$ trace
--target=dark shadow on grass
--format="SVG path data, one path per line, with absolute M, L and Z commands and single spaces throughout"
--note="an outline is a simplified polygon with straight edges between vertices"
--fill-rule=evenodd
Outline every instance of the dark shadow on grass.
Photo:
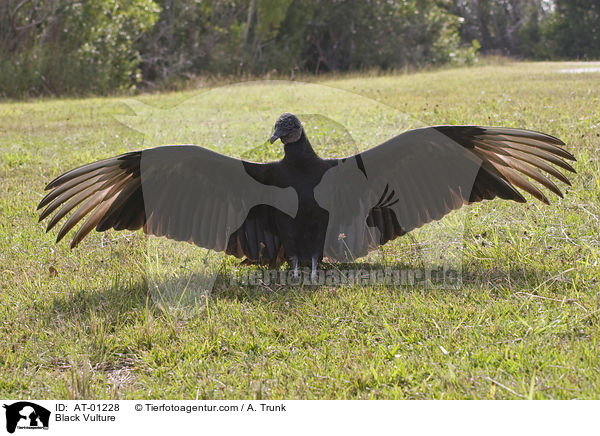
M 175 308 L 204 307 L 217 299 L 234 300 L 260 304 L 284 298 L 289 304 L 306 299 L 311 293 L 338 289 L 342 287 L 356 289 L 362 287 L 389 289 L 409 293 L 416 291 L 440 290 L 456 293 L 468 288 L 496 289 L 503 286 L 511 289 L 530 288 L 547 280 L 552 276 L 549 272 L 525 267 L 509 270 L 501 268 L 479 269 L 472 266 L 466 267 L 460 272 L 460 280 L 447 283 L 433 280 L 428 282 L 422 277 L 426 269 L 412 264 L 366 263 L 357 262 L 341 264 L 323 264 L 320 271 L 325 275 L 351 271 L 359 272 L 366 281 L 362 282 L 327 284 L 309 284 L 309 280 L 303 283 L 295 284 L 277 280 L 261 280 L 271 273 L 278 279 L 282 275 L 288 278 L 292 272 L 284 268 L 276 271 L 253 267 L 240 267 L 235 275 L 228 271 L 220 271 L 208 289 L 195 285 L 206 283 L 206 278 L 200 274 L 187 272 L 177 278 L 156 283 L 143 279 L 126 283 L 114 283 L 104 288 L 81 289 L 67 295 L 57 295 L 54 299 L 50 316 L 84 320 L 93 314 L 97 316 L 101 313 L 110 322 L 115 321 L 124 314 L 148 307 L 159 312 Z M 308 279 L 310 271 L 304 270 L 302 275 Z M 331 292 L 333 299 L 337 293 Z M 403 279 L 402 272 L 406 273 Z
M 289 280 L 292 275 L 291 270 L 284 268 L 277 270 L 253 267 L 240 268 L 236 272 L 220 271 L 209 291 L 202 290 L 196 294 L 205 301 L 218 298 L 253 302 L 268 299 L 275 299 L 283 295 L 288 299 L 295 296 L 303 298 L 309 293 L 339 288 L 358 288 L 362 287 L 395 289 L 402 292 L 426 291 L 432 289 L 459 292 L 463 289 L 477 287 L 493 289 L 504 286 L 514 288 L 527 287 L 544 282 L 552 276 L 549 272 L 525 267 L 509 270 L 504 268 L 482 269 L 471 267 L 457 271 L 441 267 L 435 268 L 426 268 L 413 264 L 398 263 L 394 264 L 353 262 L 341 264 L 322 263 L 319 272 L 325 276 L 314 285 L 310 280 L 310 270 L 306 269 L 301 271 L 299 280 Z M 182 283 L 194 284 L 204 279 L 192 273 L 173 281 L 168 281 L 155 284 L 160 289 L 176 289 L 171 295 L 178 298 Z M 326 281 L 329 276 L 335 278 L 334 283 Z
M 53 318 L 60 318 L 83 319 L 88 318 L 94 314 L 102 313 L 108 319 L 121 317 L 129 311 L 144 308 L 148 300 L 148 287 L 144 279 L 136 282 L 131 281 L 127 283 L 114 283 L 107 287 L 87 288 L 82 288 L 67 294 L 57 294 L 53 299 L 49 316 Z

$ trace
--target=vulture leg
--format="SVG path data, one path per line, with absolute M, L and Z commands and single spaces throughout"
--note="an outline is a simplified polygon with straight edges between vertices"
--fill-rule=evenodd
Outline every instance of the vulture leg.
M 297 279 L 298 277 L 298 258 L 297 256 L 293 256 L 291 259 L 291 265 L 293 269 L 293 275 L 294 279 Z
M 318 260 L 318 256 L 313 256 L 312 259 L 311 278 L 311 282 L 314 284 L 316 282 L 317 272 Z

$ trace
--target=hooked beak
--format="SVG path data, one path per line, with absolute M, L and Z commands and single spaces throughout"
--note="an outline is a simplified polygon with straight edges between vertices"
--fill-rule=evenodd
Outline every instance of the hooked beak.
M 272 136 L 269 140 L 269 141 L 272 145 L 277 139 L 281 138 L 281 137 L 284 132 L 282 132 L 280 128 L 276 128 Z

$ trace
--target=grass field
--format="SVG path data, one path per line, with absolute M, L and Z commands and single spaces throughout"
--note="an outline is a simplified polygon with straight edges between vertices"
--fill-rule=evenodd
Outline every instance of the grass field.
M 600 398 L 600 72 L 564 73 L 559 70 L 583 65 L 551 63 L 508 63 L 395 76 L 331 78 L 305 89 L 279 83 L 242 85 L 233 88 L 141 96 L 127 106 L 121 98 L 55 99 L 0 103 L 0 287 L 0 397 L 18 398 L 330 399 L 334 398 L 419 399 Z M 319 152 L 331 156 L 368 148 L 408 127 L 425 124 L 472 124 L 530 128 L 561 137 L 578 159 L 572 187 L 562 186 L 565 198 L 545 207 L 530 198 L 526 205 L 497 201 L 463 207 L 464 232 L 459 235 L 464 283 L 460 288 L 398 287 L 248 287 L 231 285 L 224 279 L 193 308 L 175 312 L 154 301 L 147 288 L 146 241 L 141 232 L 94 234 L 72 252 L 64 241 L 55 246 L 55 232 L 45 233 L 35 210 L 47 181 L 72 167 L 129 150 L 165 143 L 193 142 L 236 156 L 262 161 L 280 157 L 281 147 L 264 145 L 277 114 L 287 110 L 306 115 L 308 133 Z M 427 228 L 420 233 L 393 242 L 364 262 L 418 267 L 414 241 L 427 239 Z M 226 268 L 237 269 L 237 261 L 227 260 Z M 342 127 L 321 116 L 339 120 Z

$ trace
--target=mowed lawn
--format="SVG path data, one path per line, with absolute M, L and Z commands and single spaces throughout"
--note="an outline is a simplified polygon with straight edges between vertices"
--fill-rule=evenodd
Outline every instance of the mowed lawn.
M 308 87 L 317 97 L 307 97 L 304 88 L 278 82 L 140 96 L 128 104 L 121 98 L 43 99 L 24 102 L 0 102 L 0 397 L 16 398 L 329 399 L 571 399 L 600 398 L 600 72 L 561 72 L 591 65 L 566 63 L 507 63 L 400 75 L 329 78 Z M 277 115 L 286 110 L 302 114 L 316 150 L 327 156 L 347 154 L 373 146 L 408 127 L 433 124 L 473 124 L 531 128 L 560 137 L 577 157 L 572 187 L 561 186 L 566 198 L 552 197 L 548 207 L 529 197 L 527 205 L 496 201 L 467 206 L 458 214 L 465 229 L 451 236 L 458 244 L 464 283 L 459 288 L 421 286 L 241 286 L 228 281 L 228 273 L 245 268 L 236 259 L 227 259 L 215 286 L 187 310 L 173 310 L 157 301 L 149 291 L 147 241 L 141 232 L 93 234 L 73 251 L 65 240 L 55 245 L 56 230 L 45 234 L 45 224 L 38 224 L 36 208 L 46 183 L 69 168 L 119 153 L 165 143 L 193 142 L 238 157 L 265 161 L 281 157 L 281 144 L 265 145 Z M 428 229 L 393 242 L 362 262 L 376 266 L 418 268 L 423 262 L 416 246 L 427 241 Z

